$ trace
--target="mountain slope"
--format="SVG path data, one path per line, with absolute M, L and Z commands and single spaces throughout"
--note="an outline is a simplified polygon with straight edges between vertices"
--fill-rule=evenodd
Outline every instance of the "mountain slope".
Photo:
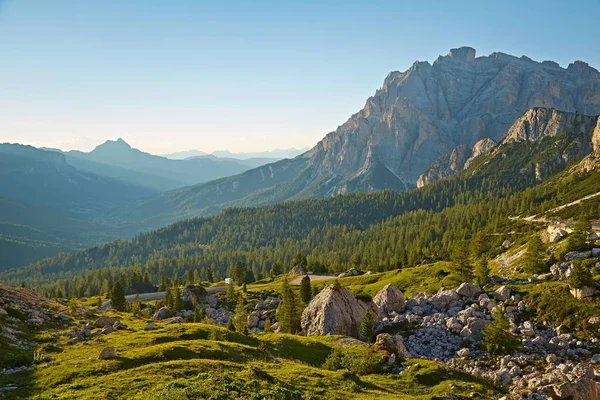
M 146 226 L 152 228 L 185 217 L 211 214 L 225 207 L 269 204 L 286 199 L 321 198 L 353 191 L 372 191 L 384 188 L 403 190 L 416 186 L 418 179 L 438 158 L 457 146 L 465 145 L 468 149 L 483 138 L 499 141 L 517 118 L 530 108 L 543 107 L 591 115 L 600 114 L 600 73 L 579 60 L 565 69 L 552 62 L 539 63 L 524 57 L 519 58 L 500 53 L 475 58 L 475 50 L 465 47 L 451 50 L 448 55 L 439 57 L 433 64 L 417 61 L 407 72 L 391 72 L 374 96 L 368 99 L 364 108 L 327 136 L 312 149 L 294 160 L 275 163 L 223 180 L 211 182 L 168 194 L 169 201 L 155 199 L 116 211 L 112 217 L 136 224 L 149 222 L 158 210 L 164 217 Z M 269 180 L 270 171 L 278 171 L 285 168 L 288 179 Z M 156 204 L 165 204 L 165 209 L 157 210 Z
M 156 191 L 125 183 L 121 181 L 97 175 L 82 172 L 67 163 L 64 155 L 59 153 L 40 150 L 30 146 L 7 144 L 0 144 L 0 195 L 23 201 L 38 203 L 53 208 L 66 211 L 71 214 L 84 216 L 115 207 L 128 201 L 155 194 Z
M 213 217 L 185 220 L 159 230 L 141 235 L 128 242 L 118 241 L 70 255 L 43 260 L 35 265 L 5 274 L 4 278 L 17 282 L 29 276 L 38 284 L 47 283 L 49 274 L 66 278 L 84 270 L 120 265 L 146 264 L 158 280 L 160 265 L 170 265 L 169 270 L 183 276 L 189 268 L 214 268 L 222 277 L 228 273 L 228 267 L 243 258 L 257 274 L 265 264 L 270 265 L 277 259 L 287 264 L 299 250 L 310 255 L 315 268 L 325 264 L 339 272 L 351 266 L 356 258 L 374 268 L 389 267 L 398 263 L 414 265 L 424 258 L 447 256 L 455 244 L 471 231 L 490 230 L 490 240 L 503 240 L 499 232 L 525 228 L 508 217 L 524 213 L 537 213 L 600 190 L 600 176 L 595 172 L 582 172 L 579 167 L 595 153 L 595 143 L 600 143 L 599 117 L 534 108 L 517 121 L 506 137 L 490 152 L 475 159 L 468 169 L 455 176 L 420 188 L 401 192 L 381 191 L 374 193 L 345 195 L 323 200 L 304 200 L 257 208 L 237 208 L 225 210 Z
M 90 152 L 71 151 L 65 153 L 68 162 L 81 170 L 104 175 L 127 182 L 145 186 L 160 191 L 170 190 L 209 181 L 223 177 L 240 173 L 252 167 L 264 163 L 260 161 L 241 162 L 237 160 L 205 156 L 194 157 L 182 160 L 174 160 L 159 156 L 152 155 L 133 148 L 121 139 L 114 141 L 107 141 Z
M 30 263 L 38 259 L 64 251 L 76 250 L 119 237 L 120 233 L 112 227 L 91 222 L 97 213 L 108 210 L 133 200 L 152 195 L 155 191 L 126 183 L 118 180 L 79 171 L 67 162 L 63 154 L 41 150 L 28 146 L 8 144 L 0 144 L 0 270 Z

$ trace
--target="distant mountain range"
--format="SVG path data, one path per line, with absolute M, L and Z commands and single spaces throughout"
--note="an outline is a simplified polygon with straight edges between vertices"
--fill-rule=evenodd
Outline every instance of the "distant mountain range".
M 518 117 L 530 109 L 540 107 L 591 115 L 600 115 L 600 72 L 578 60 L 564 69 L 552 61 L 536 62 L 524 56 L 520 58 L 501 53 L 493 53 L 489 56 L 475 57 L 475 50 L 467 46 L 450 50 L 446 56 L 440 56 L 434 63 L 416 62 L 406 72 L 391 72 L 385 79 L 381 88 L 367 100 L 364 108 L 352 116 L 335 131 L 330 133 L 313 148 L 300 156 L 266 165 L 232 176 L 139 200 L 109 213 L 111 219 L 149 229 L 155 228 L 188 217 L 213 214 L 226 207 L 263 205 L 304 198 L 322 198 L 352 192 L 366 192 L 384 189 L 403 190 L 415 187 L 420 177 L 438 160 L 458 146 L 466 146 L 470 155 L 474 153 L 473 146 L 484 138 L 491 143 L 500 141 Z M 451 175 L 463 168 L 464 164 L 455 171 L 437 171 L 428 181 Z
M 273 161 L 272 159 L 261 159 L 239 160 L 208 155 L 197 156 L 179 160 L 153 155 L 133 148 L 122 139 L 113 141 L 109 140 L 98 146 L 91 152 L 72 151 L 64 152 L 67 162 L 80 170 L 111 177 L 130 183 L 150 188 L 159 191 L 166 191 L 209 181 L 241 172 Z M 56 151 L 61 150 L 49 149 Z
M 474 48 L 460 47 L 432 62 L 415 62 L 406 72 L 391 72 L 365 106 L 308 151 L 294 157 L 272 162 L 272 157 L 284 155 L 276 152 L 235 154 L 220 151 L 209 155 L 191 152 L 168 155 L 179 159 L 156 156 L 134 149 L 122 140 L 108 141 L 88 153 L 73 151 L 60 154 L 21 146 L 4 145 L 5 151 L 0 153 L 1 181 L 0 196 L 4 197 L 9 210 L 22 205 L 31 211 L 17 213 L 40 216 L 40 221 L 12 219 L 9 226 L 0 218 L 0 230 L 15 243 L 26 241 L 29 231 L 32 243 L 52 242 L 51 249 L 72 248 L 108 237 L 123 237 L 158 228 L 186 218 L 212 215 L 227 207 L 259 206 L 306 198 L 325 198 L 353 192 L 369 192 L 385 189 L 400 191 L 423 186 L 472 168 L 483 159 L 490 161 L 486 165 L 502 168 L 511 184 L 544 178 L 590 152 L 589 138 L 596 116 L 600 114 L 600 72 L 580 60 L 564 68 L 551 61 L 537 62 L 527 58 L 498 53 L 476 58 Z M 548 138 L 542 147 L 515 146 L 505 141 L 513 137 L 538 142 L 535 131 Z M 71 225 L 83 222 L 87 224 L 77 239 L 70 236 Z M 507 162 L 499 163 L 497 149 L 520 169 L 508 168 Z M 52 215 L 65 215 L 65 226 L 56 226 Z M 576 141 L 572 147 L 564 145 Z M 51 232 L 50 227 L 62 232 Z
M 194 157 L 211 155 L 217 157 L 241 160 L 256 159 L 269 159 L 273 162 L 285 158 L 293 158 L 309 150 L 310 148 L 297 149 L 293 148 L 289 148 L 287 149 L 278 149 L 269 151 L 257 152 L 250 152 L 234 153 L 227 150 L 217 151 L 209 154 L 198 150 L 194 150 L 178 152 L 163 155 L 164 157 L 172 159 L 185 159 Z

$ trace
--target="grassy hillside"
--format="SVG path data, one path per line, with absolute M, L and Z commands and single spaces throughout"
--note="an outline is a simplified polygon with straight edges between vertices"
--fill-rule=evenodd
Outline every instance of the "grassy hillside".
M 460 395 L 467 395 L 475 391 L 487 398 L 497 397 L 502 393 L 488 383 L 438 365 L 432 361 L 413 359 L 403 362 L 407 371 L 400 375 L 392 373 L 357 375 L 344 371 L 330 371 L 323 367 L 326 358 L 337 345 L 338 337 L 305 337 L 281 334 L 259 334 L 248 337 L 210 325 L 195 323 L 168 325 L 154 331 L 142 331 L 145 321 L 122 314 L 113 314 L 122 320 L 129 328 L 103 337 L 102 341 L 91 341 L 70 345 L 65 338 L 59 338 L 54 351 L 47 353 L 55 359 L 51 366 L 40 365 L 36 370 L 10 376 L 0 375 L 0 387 L 11 383 L 23 389 L 8 394 L 5 398 L 16 399 L 26 392 L 27 397 L 37 399 L 81 399 L 118 398 L 141 399 L 155 398 L 168 399 L 198 398 L 213 399 L 370 399 L 374 398 L 399 399 L 429 399 L 450 392 Z M 105 346 L 113 346 L 118 354 L 115 360 L 98 360 L 97 356 Z M 260 368 L 261 372 L 257 374 L 249 370 L 251 366 Z

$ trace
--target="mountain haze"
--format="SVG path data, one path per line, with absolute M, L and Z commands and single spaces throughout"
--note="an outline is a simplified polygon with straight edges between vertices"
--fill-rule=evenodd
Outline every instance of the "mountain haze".
M 501 52 L 477 58 L 473 48 L 460 47 L 432 62 L 416 62 L 405 72 L 391 72 L 385 79 L 381 88 L 367 100 L 365 106 L 310 150 L 292 160 L 284 160 L 257 168 L 238 175 L 162 194 L 157 197 L 140 201 L 111 213 L 111 218 L 151 228 L 186 217 L 212 214 L 225 207 L 265 205 L 280 201 L 304 198 L 322 198 L 350 192 L 366 192 L 384 189 L 405 190 L 416 186 L 419 178 L 440 157 L 460 145 L 473 152 L 473 146 L 483 138 L 499 142 L 517 118 L 531 108 L 542 107 L 590 115 L 600 115 L 600 72 L 580 60 L 564 68 L 551 61 L 536 62 L 524 56 L 519 58 Z
M 109 140 L 98 146 L 92 152 L 70 151 L 65 153 L 68 162 L 79 169 L 97 174 L 105 175 L 128 182 L 148 187 L 160 191 L 171 190 L 220 178 L 225 176 L 234 175 L 272 160 L 241 161 L 232 159 L 223 159 L 216 157 L 202 155 L 190 158 L 176 160 L 150 154 L 133 148 L 122 139 L 114 141 Z

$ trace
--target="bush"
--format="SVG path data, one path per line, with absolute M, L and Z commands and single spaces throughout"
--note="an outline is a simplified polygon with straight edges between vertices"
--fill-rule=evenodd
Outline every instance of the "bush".
M 571 276 L 569 278 L 569 284 L 575 288 L 580 288 L 586 286 L 595 286 L 595 283 L 593 279 L 591 268 L 594 264 L 594 260 L 588 260 L 574 265 L 573 267 Z
M 508 319 L 504 316 L 500 310 L 497 310 L 493 316 L 493 321 L 484 328 L 483 335 L 483 346 L 489 353 L 498 355 L 507 354 L 520 347 L 520 343 L 519 339 L 510 333 L 509 330 L 510 324 Z
M 345 369 L 357 375 L 362 375 L 380 372 L 383 368 L 381 355 L 376 352 L 371 351 L 368 346 L 350 346 L 342 348 L 335 348 L 325 361 L 322 367 L 334 371 L 336 370 Z

